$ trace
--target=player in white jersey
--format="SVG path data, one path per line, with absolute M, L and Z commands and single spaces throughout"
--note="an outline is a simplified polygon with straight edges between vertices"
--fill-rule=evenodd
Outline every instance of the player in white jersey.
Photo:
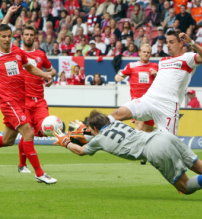
M 180 33 L 179 35 L 174 31 L 168 31 L 166 38 L 169 54 L 170 52 L 171 57 L 167 57 L 162 59 L 159 63 L 159 69 L 156 77 L 154 81 L 151 86 L 143 97 L 130 101 L 112 113 L 111 119 L 122 120 L 134 118 L 145 121 L 153 119 L 158 128 L 162 130 L 167 130 L 174 134 L 176 134 L 178 124 L 179 110 L 179 106 L 183 99 L 187 87 L 196 68 L 198 64 L 202 63 L 202 47 L 196 44 L 184 33 Z M 183 52 L 183 47 L 184 43 L 189 43 L 196 52 L 197 53 L 192 52 L 186 53 Z
M 197 175 L 189 179 L 185 172 L 188 168 L 197 173 L 202 174 L 202 161 L 198 159 L 196 154 L 175 136 L 167 132 L 156 131 L 150 132 L 145 132 L 136 130 L 125 124 L 119 121 L 115 121 L 111 123 L 106 115 L 93 110 L 87 120 L 89 128 L 94 136 L 90 141 L 82 147 L 71 142 L 69 136 L 60 136 L 56 134 L 58 138 L 58 144 L 65 147 L 71 151 L 79 155 L 92 155 L 98 151 L 102 150 L 117 156 L 120 157 L 131 160 L 146 159 L 156 168 L 157 168 L 164 177 L 169 182 L 179 191 L 185 194 L 190 194 L 202 188 L 202 175 L 198 175 Z M 166 147 L 162 149 L 162 145 L 166 145 Z

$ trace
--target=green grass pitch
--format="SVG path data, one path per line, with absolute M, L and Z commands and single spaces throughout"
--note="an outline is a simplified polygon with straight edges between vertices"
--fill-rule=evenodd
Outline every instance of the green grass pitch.
M 200 218 L 202 198 L 202 191 L 199 191 L 192 195 L 187 196 L 177 193 L 175 189 L 165 181 L 158 171 L 148 164 L 143 166 L 136 162 L 121 159 L 103 152 L 99 152 L 93 156 L 78 157 L 62 147 L 41 146 L 37 146 L 41 161 L 45 170 L 52 176 L 58 179 L 58 183 L 54 185 L 47 185 L 35 182 L 33 171 L 32 174 L 19 174 L 17 171 L 17 147 L 1 148 L 0 171 L 0 218 L 18 218 L 22 219 L 25 218 L 60 219 L 64 218 L 73 219 L 101 219 L 154 218 Z M 202 158 L 202 151 L 198 150 L 195 152 Z

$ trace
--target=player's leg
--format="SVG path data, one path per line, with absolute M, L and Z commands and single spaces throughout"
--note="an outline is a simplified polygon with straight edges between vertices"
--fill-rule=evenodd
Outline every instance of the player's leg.
M 44 173 L 43 169 L 42 169 L 36 152 L 34 148 L 34 143 L 33 141 L 34 135 L 33 131 L 31 127 L 28 123 L 19 126 L 18 130 L 22 135 L 23 139 L 22 146 L 24 152 L 26 156 L 29 160 L 35 171 L 37 177 L 38 176 L 42 176 Z
M 0 147 L 12 146 L 15 142 L 15 140 L 17 136 L 18 132 L 13 129 L 10 128 L 6 126 L 4 132 L 3 136 L 0 136 Z
M 198 190 L 202 189 L 202 175 L 197 175 L 193 177 L 189 178 L 188 177 L 185 173 L 177 180 L 178 181 L 173 184 L 177 190 L 185 194 L 191 194 Z
M 116 120 L 121 120 L 119 121 L 130 119 L 133 117 L 132 112 L 126 107 L 123 106 L 117 109 L 113 112 L 112 112 L 111 116 Z
M 114 111 L 111 115 L 115 120 L 124 120 L 128 119 L 135 118 L 138 120 L 146 121 L 152 119 L 149 112 L 150 111 L 150 107 L 149 102 L 147 102 L 144 98 L 140 98 L 138 99 L 134 99 L 128 102 L 118 109 Z
M 44 136 L 43 132 L 42 131 L 42 126 L 41 126 L 44 119 L 48 116 L 49 116 L 48 106 L 45 100 L 43 99 L 39 99 L 36 106 L 35 107 L 31 116 L 33 123 L 34 130 L 35 132 L 35 136 Z
M 168 133 L 169 137 L 170 140 L 177 151 L 175 154 L 180 153 L 178 154 L 182 157 L 177 156 L 175 159 L 176 161 L 176 169 L 180 167 L 179 164 L 181 163 L 181 168 L 183 167 L 182 165 L 184 165 L 193 171 L 197 173 L 202 174 L 202 161 L 198 159 L 196 154 L 186 145 L 179 139 L 175 136 Z M 173 185 L 180 191 L 185 194 L 190 194 L 196 191 L 197 190 L 202 189 L 202 175 L 197 175 L 193 177 L 189 178 L 187 176 L 185 173 L 181 173 L 183 174 L 178 178 L 177 179 Z M 179 161 L 183 161 L 183 163 L 182 163 Z M 174 153 L 171 154 L 174 155 Z

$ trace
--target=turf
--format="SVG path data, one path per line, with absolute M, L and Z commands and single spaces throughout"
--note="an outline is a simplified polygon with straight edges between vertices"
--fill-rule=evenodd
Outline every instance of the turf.
M 160 174 L 149 164 L 143 166 L 136 162 L 124 160 L 102 152 L 98 153 L 92 157 L 87 156 L 80 157 L 71 153 L 63 148 L 47 146 L 38 146 L 37 148 L 44 168 L 48 174 L 58 179 L 58 183 L 54 185 L 46 185 L 35 182 L 34 178 L 34 174 L 19 174 L 17 171 L 17 147 L 1 148 L 0 171 L 0 218 L 37 218 L 50 219 L 54 218 L 87 219 L 101 219 L 105 218 L 109 219 L 128 218 L 200 218 L 200 212 L 202 197 L 202 191 L 199 191 L 192 195 L 187 196 L 178 194 L 174 188 L 166 182 Z M 199 150 L 195 152 L 202 158 L 202 151 Z

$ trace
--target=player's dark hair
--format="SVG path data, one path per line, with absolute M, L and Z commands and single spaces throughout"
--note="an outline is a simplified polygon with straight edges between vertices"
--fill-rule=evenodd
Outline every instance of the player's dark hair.
M 181 41 L 179 37 L 179 35 L 180 31 L 176 31 L 171 29 L 172 30 L 168 30 L 166 33 L 167 37 L 168 36 L 172 35 L 176 37 L 178 41 Z
M 32 30 L 36 36 L 37 32 L 37 30 L 32 26 L 25 26 L 23 29 L 22 34 L 24 34 L 24 31 L 27 30 Z
M 0 24 L 0 32 L 3 31 L 11 30 L 9 31 L 13 32 L 12 31 L 9 25 L 5 24 Z
M 92 110 L 90 114 L 87 121 L 88 121 L 88 126 L 92 127 L 90 128 L 95 128 L 99 130 L 103 127 L 109 124 L 110 124 L 110 120 L 109 119 L 106 115 L 99 112 L 95 110 Z

